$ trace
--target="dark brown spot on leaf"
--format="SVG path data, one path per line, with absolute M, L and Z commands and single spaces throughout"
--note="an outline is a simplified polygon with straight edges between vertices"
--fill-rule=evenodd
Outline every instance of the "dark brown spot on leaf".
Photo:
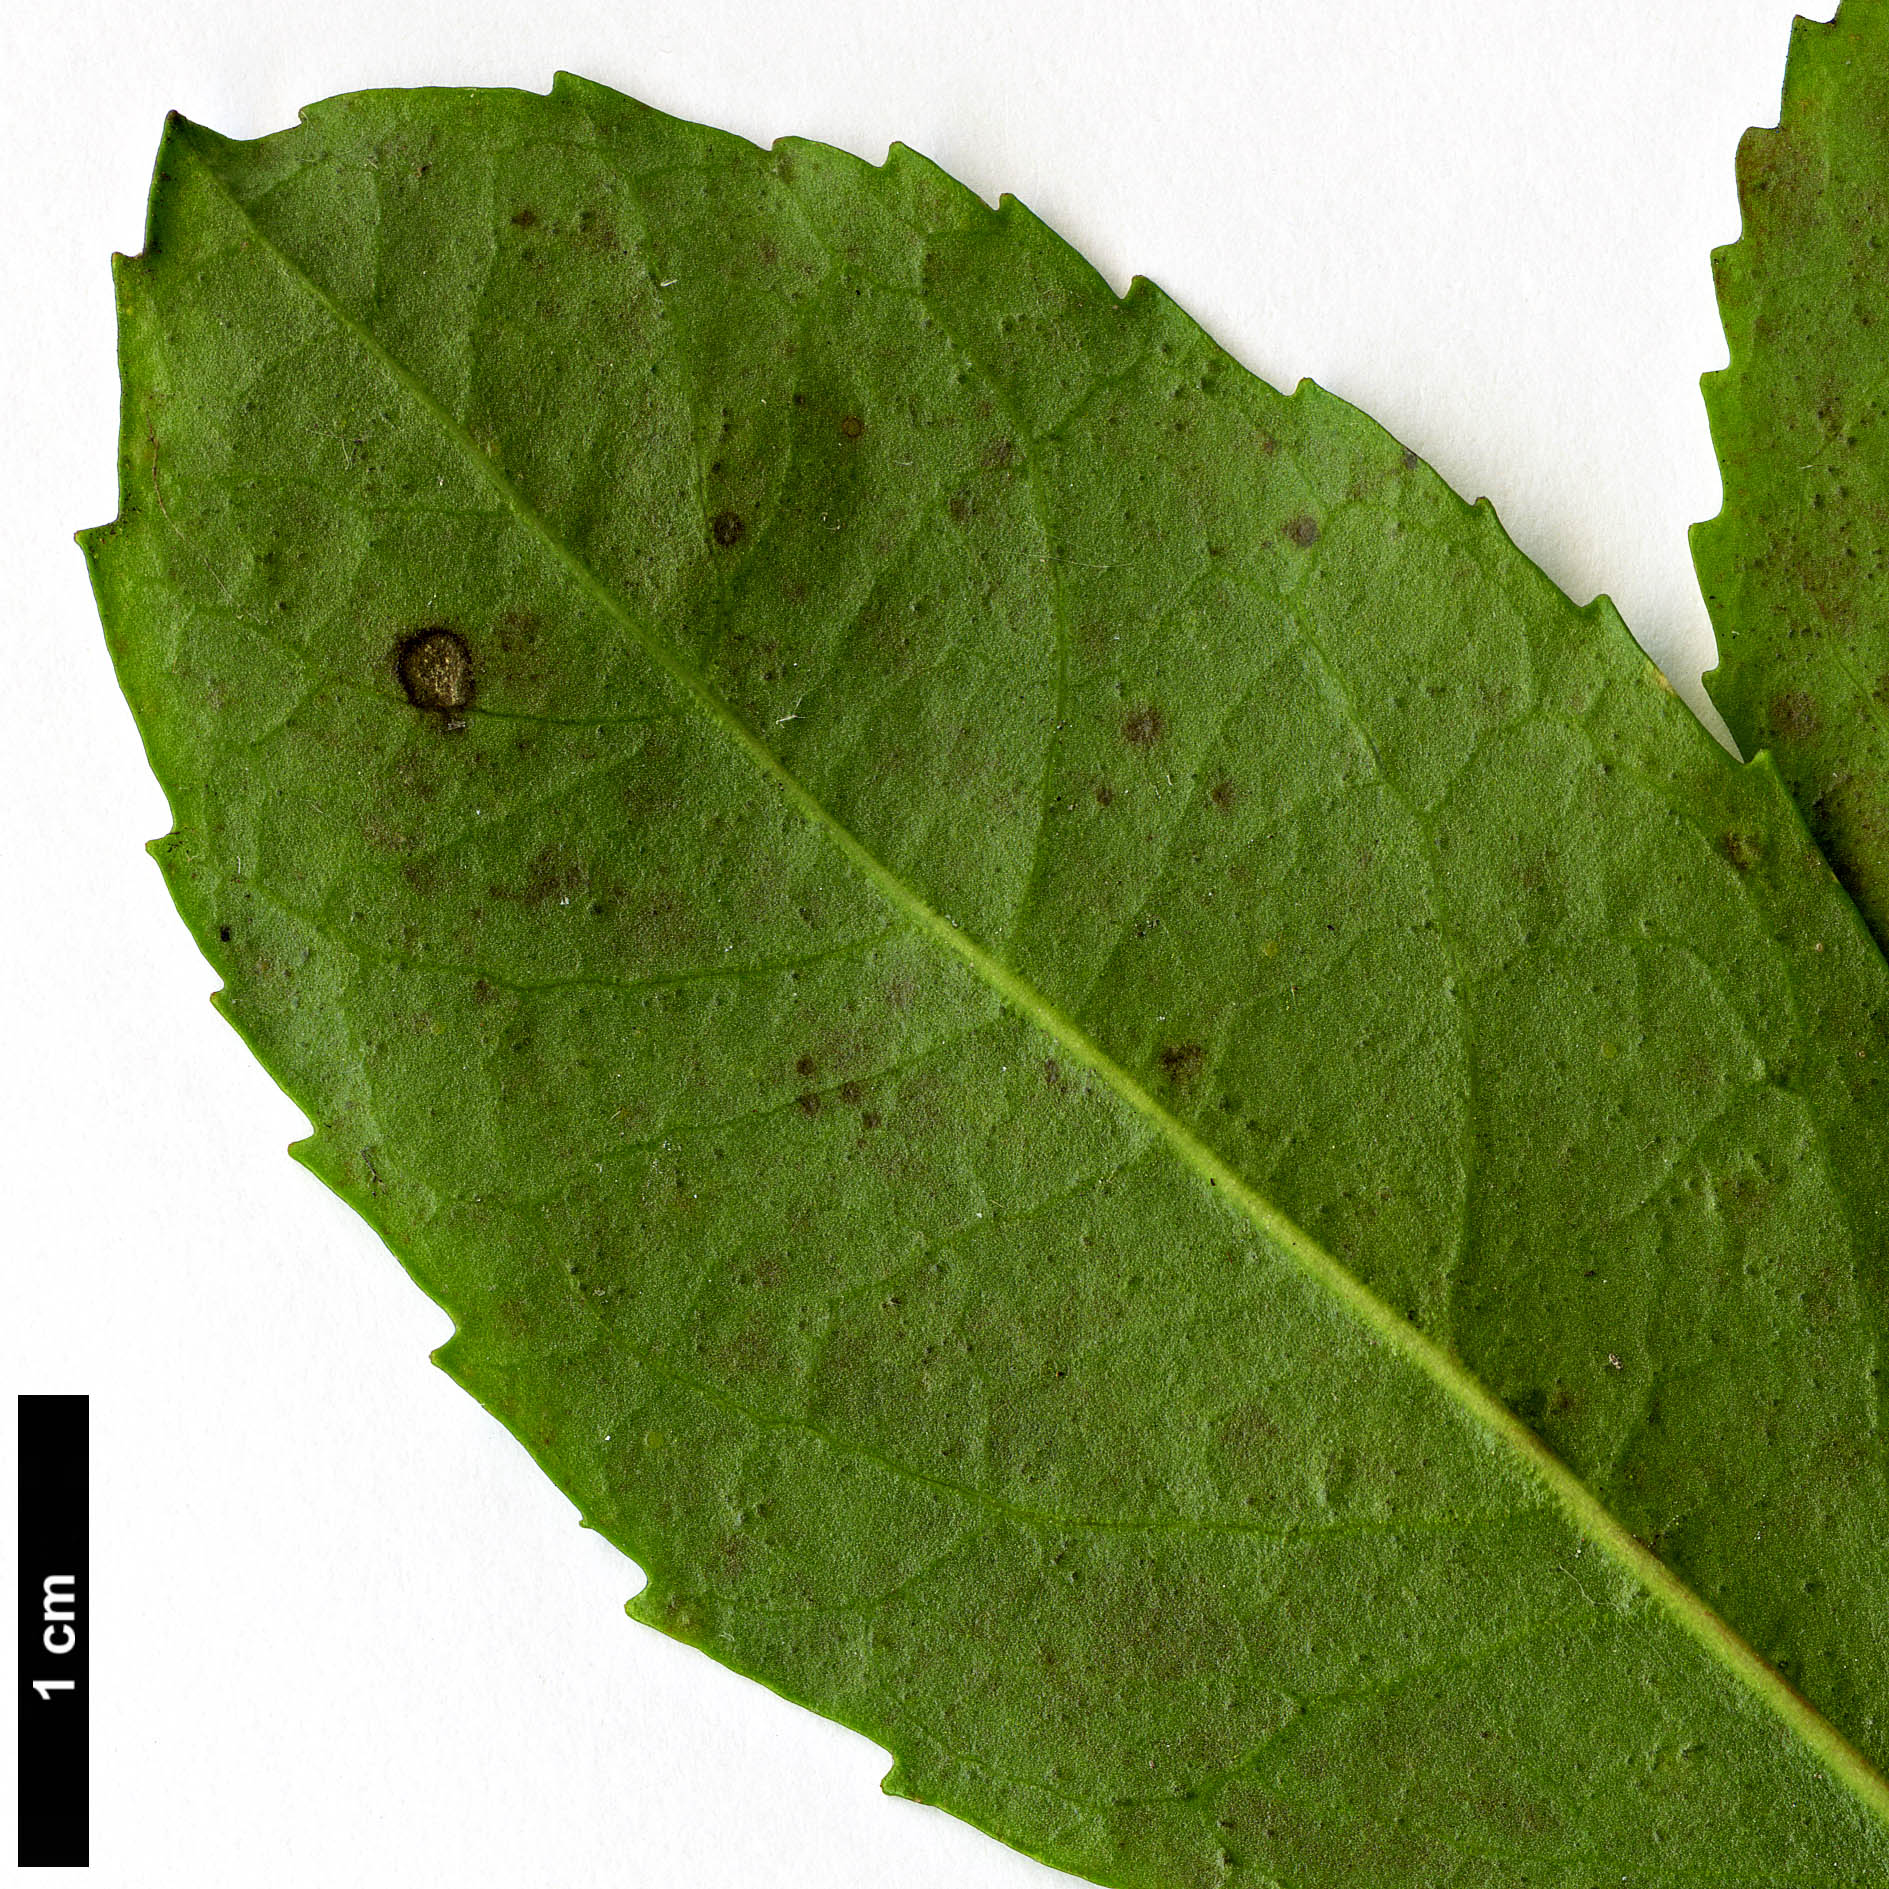
M 817 1065 L 810 1055 L 803 1054 L 796 1062 L 796 1073 L 804 1078 L 809 1077 L 815 1074 Z
M 1771 729 L 1776 735 L 1795 741 L 1812 739 L 1821 732 L 1821 719 L 1810 696 L 1800 691 L 1785 691 L 1774 697 L 1769 706 L 1769 718 Z
M 839 1093 L 841 1102 L 850 1107 L 856 1107 L 863 1098 L 863 1088 L 857 1080 L 848 1080 L 842 1084 Z
M 1205 1050 L 1199 1043 L 1189 1043 L 1165 1046 L 1158 1054 L 1158 1060 L 1163 1071 L 1170 1081 L 1179 1084 L 1188 1083 L 1197 1075 L 1205 1060 Z
M 839 430 L 842 436 L 849 440 L 858 440 L 865 430 L 864 423 L 858 416 L 848 414 L 839 421 Z
M 1301 547 L 1309 547 L 1318 541 L 1320 534 L 1318 523 L 1310 514 L 1299 514 L 1284 527 L 1284 535 L 1292 542 Z
M 816 1093 L 809 1091 L 803 1093 L 797 1098 L 798 1106 L 803 1114 L 809 1118 L 818 1116 L 822 1105 L 820 1096 Z
M 1116 797 L 1114 790 L 1106 780 L 1098 780 L 1093 789 L 1094 798 L 1101 807 L 1106 808 L 1111 805 Z
M 1751 835 L 1731 830 L 1723 835 L 1720 843 L 1726 857 L 1739 872 L 1748 872 L 1760 859 L 1760 845 Z
M 745 533 L 745 521 L 733 511 L 722 511 L 713 519 L 711 529 L 715 542 L 725 548 L 730 548 L 739 543 Z
M 1151 748 L 1165 734 L 1166 725 L 1164 716 L 1159 709 L 1150 705 L 1144 705 L 1131 710 L 1122 723 L 1122 736 L 1133 746 L 1144 749 Z
M 410 703 L 418 709 L 454 716 L 471 705 L 474 689 L 474 671 L 470 651 L 464 639 L 451 630 L 432 626 L 402 640 L 396 652 L 396 672 Z
M 489 886 L 489 895 L 495 899 L 514 900 L 528 906 L 566 906 L 589 890 L 590 874 L 582 856 L 571 848 L 558 844 L 547 844 L 534 854 L 520 883 L 512 889 L 496 883 Z
M 1214 806 L 1222 812 L 1230 812 L 1237 800 L 1237 789 L 1230 780 L 1223 779 L 1212 788 L 1209 796 Z
M 530 207 L 526 206 L 517 211 L 511 218 L 513 224 L 521 228 L 529 228 L 535 226 L 538 221 L 536 214 Z

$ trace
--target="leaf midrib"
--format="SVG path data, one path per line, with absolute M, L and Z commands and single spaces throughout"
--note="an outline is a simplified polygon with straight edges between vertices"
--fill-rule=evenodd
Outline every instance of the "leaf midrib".
M 1889 1781 L 1710 1606 L 1617 1519 L 1594 1492 L 1456 1358 L 1411 1324 L 1262 1194 L 1044 995 L 910 888 L 808 790 L 714 691 L 703 674 L 595 574 L 425 384 L 264 229 L 197 144 L 192 122 L 174 113 L 169 130 L 288 277 L 414 399 L 525 531 L 537 540 L 577 585 L 753 764 L 907 922 L 965 965 L 1001 999 L 1101 1079 L 1152 1127 L 1179 1160 L 1346 1309 L 1365 1329 L 1415 1367 L 1498 1443 L 1512 1451 L 1542 1482 L 1573 1526 L 1639 1585 L 1672 1621 L 1791 1731 L 1883 1827 L 1889 1830 Z

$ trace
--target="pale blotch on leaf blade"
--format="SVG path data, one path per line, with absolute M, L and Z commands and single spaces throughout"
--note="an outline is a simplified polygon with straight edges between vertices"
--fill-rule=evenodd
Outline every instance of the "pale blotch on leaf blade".
M 634 1613 L 889 1748 L 890 1782 L 1100 1883 L 1218 1884 L 1875 1882 L 1886 1873 L 1881 1399 L 1889 974 L 1766 765 L 1740 769 L 1662 687 L 1605 603 L 1577 611 L 1474 509 L 1360 414 L 1308 384 L 1286 399 L 1241 370 L 1147 283 L 1123 299 L 1013 201 L 994 210 L 903 148 L 879 168 L 794 140 L 764 151 L 565 76 L 550 93 L 363 93 L 249 145 L 174 121 L 161 151 L 146 254 L 121 264 L 124 511 L 86 541 L 113 655 L 176 819 L 157 855 L 237 1026 L 315 1124 L 299 1155 L 367 1217 L 458 1328 L 440 1357 L 650 1577 Z M 453 637 L 454 699 L 450 716 L 402 684 L 414 635 Z

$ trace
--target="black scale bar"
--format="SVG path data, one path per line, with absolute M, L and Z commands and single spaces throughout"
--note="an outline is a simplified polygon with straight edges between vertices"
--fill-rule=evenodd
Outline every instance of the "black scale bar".
M 18 1623 L 18 1861 L 21 1866 L 87 1867 L 89 1862 L 89 1608 L 88 1541 L 89 1399 L 85 1396 L 20 1396 L 18 1400 L 19 1508 Z

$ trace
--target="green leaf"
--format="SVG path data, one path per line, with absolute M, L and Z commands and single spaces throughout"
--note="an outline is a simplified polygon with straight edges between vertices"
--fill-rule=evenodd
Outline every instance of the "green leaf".
M 298 1155 L 368 1218 L 457 1327 L 440 1358 L 650 1578 L 632 1613 L 891 1749 L 889 1782 L 1061 1865 L 1116 1884 L 1881 1884 L 1889 1873 L 1889 1634 L 1884 1625 L 1889 972 L 1766 761 L 1740 768 L 1698 728 L 1603 603 L 1576 610 L 1474 509 L 1359 413 L 1308 384 L 1286 399 L 1244 372 L 1146 282 L 1122 299 L 1014 201 L 993 210 L 903 148 L 879 167 L 797 140 L 763 151 L 566 77 L 552 91 L 358 94 L 247 145 L 174 120 L 162 146 L 145 255 L 121 265 L 123 514 L 86 540 L 110 645 L 176 822 L 155 850 L 235 1024 L 315 1124 Z
M 1889 402 L 1882 369 L 1889 340 L 1889 279 L 1882 248 L 1889 239 L 1889 5 L 1883 0 L 1846 0 L 1831 23 L 1795 22 L 1778 127 L 1747 131 L 1737 151 L 1743 235 L 1713 258 L 1731 365 L 1703 382 L 1724 484 L 1722 513 L 1692 531 L 1693 556 L 1720 644 L 1721 666 L 1706 677 L 1707 688 L 1745 752 L 1771 751 L 1823 849 L 1880 940 L 1889 945 L 1889 614 L 1882 602 L 1889 548 Z

